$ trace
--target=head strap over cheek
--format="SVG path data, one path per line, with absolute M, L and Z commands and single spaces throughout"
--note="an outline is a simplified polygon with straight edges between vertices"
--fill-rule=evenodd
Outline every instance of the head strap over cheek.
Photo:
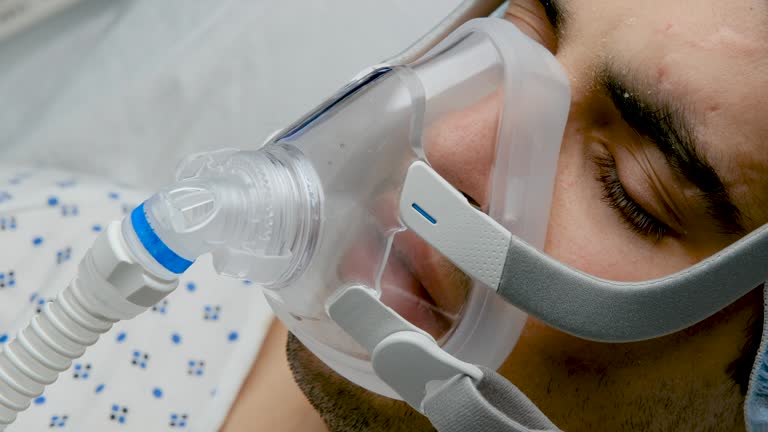
M 762 284 L 768 277 L 768 223 L 718 253 L 685 270 L 662 278 L 641 282 L 616 282 L 594 277 L 562 264 L 513 236 L 511 242 L 498 292 L 507 301 L 552 326 L 582 338 L 613 342 L 624 342 L 648 339 L 672 333 L 704 320 Z

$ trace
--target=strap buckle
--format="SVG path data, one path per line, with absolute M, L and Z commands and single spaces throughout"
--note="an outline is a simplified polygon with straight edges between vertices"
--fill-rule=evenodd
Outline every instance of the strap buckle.
M 423 334 L 409 331 L 404 331 L 390 335 L 377 345 L 372 354 L 372 361 L 374 370 L 378 376 L 397 392 L 403 399 L 420 412 L 424 413 L 423 402 L 426 396 L 428 387 L 447 381 L 458 376 L 466 375 L 476 382 L 483 378 L 483 373 L 477 366 L 464 362 L 452 356 L 437 346 L 434 340 L 427 338 Z
M 430 335 L 409 322 L 379 300 L 373 290 L 360 286 L 352 286 L 345 289 L 331 301 L 328 307 L 328 315 L 358 343 L 367 349 L 371 356 L 373 368 L 376 374 L 411 406 L 423 413 L 423 402 L 426 396 L 428 386 L 442 382 L 461 375 L 468 375 L 475 381 L 479 381 L 483 376 L 482 371 L 476 366 L 459 360 L 441 349 Z

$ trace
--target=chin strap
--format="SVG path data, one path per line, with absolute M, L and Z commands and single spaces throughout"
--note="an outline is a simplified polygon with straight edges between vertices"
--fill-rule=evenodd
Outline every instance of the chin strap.
M 462 362 L 441 349 L 432 337 L 408 322 L 390 308 L 380 302 L 373 290 L 359 286 L 352 286 L 345 289 L 329 303 L 328 312 L 331 318 L 371 354 L 372 365 L 376 374 L 411 406 L 426 415 L 439 432 L 518 432 L 557 431 L 557 427 L 517 388 L 493 370 Z
M 503 377 L 491 369 L 481 368 L 483 378 L 476 382 L 466 375 L 457 376 L 442 385 L 429 389 L 423 403 L 424 413 L 439 432 L 488 432 L 503 431 L 518 432 L 555 431 L 559 430 L 522 392 Z

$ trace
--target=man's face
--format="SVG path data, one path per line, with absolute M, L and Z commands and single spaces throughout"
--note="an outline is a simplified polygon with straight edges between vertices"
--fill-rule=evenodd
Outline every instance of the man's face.
M 725 3 L 717 0 L 555 0 L 549 1 L 513 0 L 506 17 L 557 54 L 572 83 L 572 106 L 562 146 L 545 252 L 564 263 L 597 276 L 615 280 L 647 280 L 683 269 L 720 249 L 768 220 L 768 123 L 763 120 L 768 83 L 768 2 L 757 0 Z M 559 427 L 569 430 L 644 430 L 743 429 L 741 388 L 751 357 L 742 355 L 752 333 L 749 329 L 762 306 L 759 294 L 754 292 L 720 313 L 690 329 L 658 339 L 632 344 L 602 344 L 570 337 L 530 318 L 517 345 L 499 371 L 526 393 Z M 333 373 L 292 337 L 287 348 L 296 380 L 332 430 L 430 430 L 429 422 L 404 404 L 366 393 Z M 481 128 L 484 122 L 470 122 L 441 133 L 441 140 L 428 156 L 434 169 L 464 193 L 484 205 L 494 143 L 484 131 L 468 132 L 468 128 Z

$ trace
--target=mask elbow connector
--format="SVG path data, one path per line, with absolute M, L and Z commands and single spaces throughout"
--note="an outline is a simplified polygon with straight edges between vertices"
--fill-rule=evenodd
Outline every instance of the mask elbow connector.
M 122 231 L 128 245 L 137 256 L 143 256 L 146 268 L 162 278 L 183 273 L 197 257 L 212 252 L 215 269 L 221 274 L 251 280 L 262 285 L 284 284 L 300 272 L 302 262 L 307 260 L 320 224 L 320 188 L 311 167 L 296 150 L 277 146 L 270 146 L 258 151 L 225 150 L 194 155 L 183 161 L 177 173 L 177 182 L 164 188 L 140 205 L 123 222 Z
M 266 287 L 288 282 L 299 274 L 308 261 L 318 236 L 320 219 L 320 187 L 309 164 L 305 163 L 300 152 L 279 146 L 257 151 L 226 151 L 196 155 L 185 162 L 177 174 L 177 182 L 163 189 L 133 210 L 122 222 L 113 222 L 99 237 L 80 264 L 76 278 L 37 314 L 12 342 L 0 349 L 0 431 L 15 421 L 18 412 L 25 410 L 36 397 L 92 345 L 118 321 L 135 317 L 173 292 L 178 284 L 178 278 L 200 255 L 213 253 L 215 267 L 220 273 L 250 278 Z

